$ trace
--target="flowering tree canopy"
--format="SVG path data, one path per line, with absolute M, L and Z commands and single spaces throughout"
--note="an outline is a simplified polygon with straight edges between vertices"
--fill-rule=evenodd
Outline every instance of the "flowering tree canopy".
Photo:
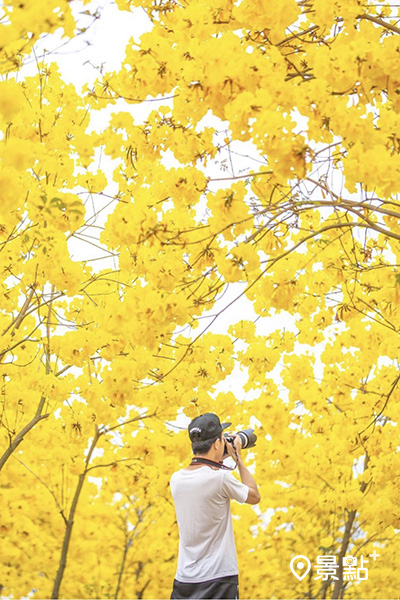
M 149 27 L 139 40 L 130 38 L 119 68 L 89 66 L 97 75 L 82 89 L 66 80 L 56 53 L 38 53 L 38 45 L 61 33 L 65 44 L 88 37 L 92 24 L 102 19 L 101 7 L 75 0 L 5 1 L 1 7 L 0 84 L 0 332 L 0 433 L 1 571 L 0 588 L 6 597 L 71 598 L 168 598 L 176 566 L 178 532 L 168 486 L 170 472 L 188 463 L 190 448 L 186 431 L 178 432 L 176 422 L 212 410 L 238 428 L 257 424 L 258 443 L 251 457 L 262 497 L 260 511 L 235 505 L 242 597 L 388 598 L 398 595 L 399 476 L 398 471 L 400 280 L 400 25 L 397 5 L 367 0 L 118 0 L 116 9 L 126 14 L 146 11 Z M 341 558 L 374 553 L 380 558 L 370 561 L 367 581 L 345 580 Z M 308 577 L 298 582 L 288 567 L 295 555 L 308 555 L 314 564 Z M 317 577 L 316 555 L 338 558 L 337 579 Z

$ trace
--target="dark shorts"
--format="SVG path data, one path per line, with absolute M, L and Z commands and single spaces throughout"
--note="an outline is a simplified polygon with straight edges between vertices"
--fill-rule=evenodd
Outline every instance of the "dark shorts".
M 193 583 L 185 583 L 174 580 L 173 589 L 170 599 L 228 599 L 235 600 L 239 598 L 238 581 L 238 575 L 218 578 L 203 582 Z

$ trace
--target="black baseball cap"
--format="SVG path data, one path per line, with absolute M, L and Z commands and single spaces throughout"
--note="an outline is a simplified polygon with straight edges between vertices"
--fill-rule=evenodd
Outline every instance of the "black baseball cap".
M 188 427 L 188 431 L 191 442 L 205 441 L 219 437 L 223 430 L 230 426 L 232 423 L 220 423 L 219 417 L 213 413 L 206 413 L 193 419 Z

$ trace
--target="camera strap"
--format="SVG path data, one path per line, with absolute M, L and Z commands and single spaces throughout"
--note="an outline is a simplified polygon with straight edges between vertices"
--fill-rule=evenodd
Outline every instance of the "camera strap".
M 216 462 L 205 458 L 197 457 L 193 457 L 191 462 L 190 465 L 191 466 L 199 464 L 203 464 L 214 467 L 224 470 L 232 471 L 237 467 L 232 468 L 227 466 L 222 463 Z

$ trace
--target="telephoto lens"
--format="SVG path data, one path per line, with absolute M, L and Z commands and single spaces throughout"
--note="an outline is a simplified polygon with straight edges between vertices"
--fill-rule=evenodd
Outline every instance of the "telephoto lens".
M 240 437 L 242 445 L 242 449 L 246 448 L 250 448 L 254 447 L 256 443 L 257 437 L 255 434 L 253 429 L 249 428 L 244 430 L 237 432 L 236 436 L 237 435 Z
M 226 443 L 229 443 L 234 446 L 234 437 L 235 435 L 240 437 L 242 446 L 242 449 L 254 447 L 256 443 L 257 437 L 255 434 L 253 429 L 249 428 L 235 433 L 234 435 L 224 434 L 225 440 L 225 454 L 227 454 Z

